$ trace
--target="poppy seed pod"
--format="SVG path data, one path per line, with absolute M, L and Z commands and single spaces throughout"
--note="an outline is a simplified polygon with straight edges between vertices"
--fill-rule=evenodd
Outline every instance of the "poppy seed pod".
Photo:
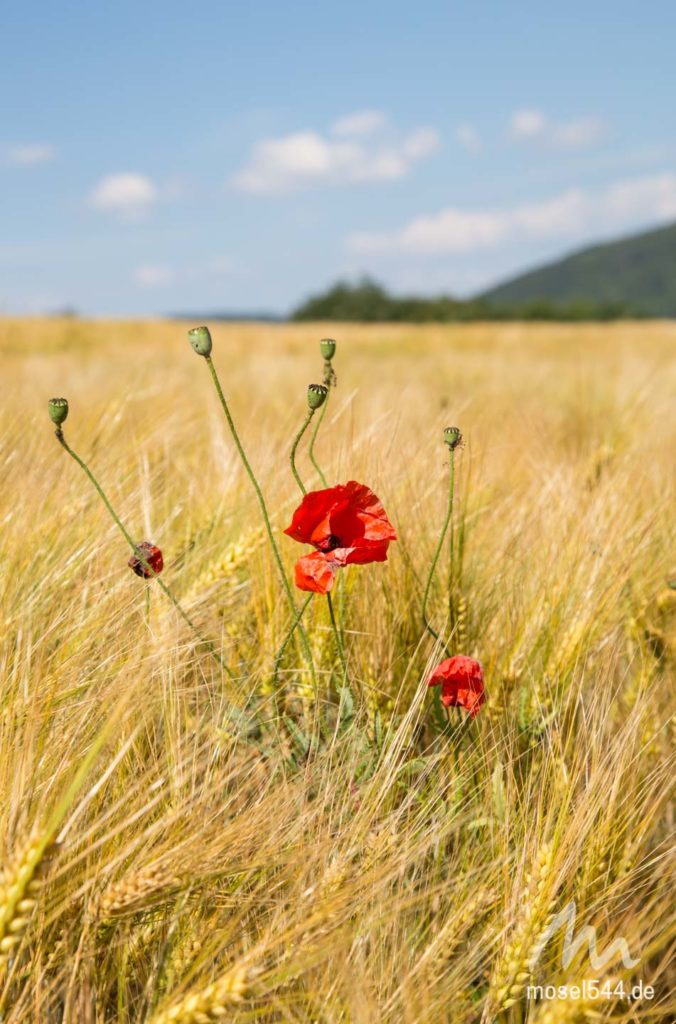
M 323 358 L 328 361 L 332 360 L 336 350 L 336 343 L 334 339 L 326 338 L 320 340 L 320 351 Z
M 188 331 L 188 336 L 191 346 L 197 354 L 206 358 L 210 355 L 212 348 L 212 339 L 208 327 L 204 326 L 199 326 Z
M 310 384 L 307 390 L 307 396 L 308 406 L 310 410 L 314 411 L 322 406 L 327 396 L 328 390 L 324 385 Z
M 462 434 L 459 428 L 455 427 L 447 427 L 444 431 L 444 440 L 451 451 L 455 450 L 462 442 Z
M 59 427 L 64 423 L 68 416 L 69 408 L 67 399 L 63 398 L 51 398 L 48 403 L 49 416 L 54 424 Z

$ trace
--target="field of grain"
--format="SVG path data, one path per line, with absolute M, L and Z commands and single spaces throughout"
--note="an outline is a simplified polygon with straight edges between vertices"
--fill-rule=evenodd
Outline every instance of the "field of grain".
M 349 676 L 344 679 L 324 599 L 313 599 L 305 618 L 315 678 L 293 638 L 272 686 L 274 658 L 292 621 L 255 501 L 204 362 L 187 344 L 186 324 L 51 320 L 0 321 L 0 1019 L 3 1024 L 159 1024 L 206 1021 L 431 1024 L 673 1020 L 676 923 L 673 880 L 674 658 L 676 616 L 674 512 L 676 325 L 221 325 L 214 328 L 214 360 L 248 456 L 262 486 L 289 576 L 302 548 L 282 534 L 300 497 L 289 467 L 289 448 L 306 412 L 305 386 L 322 380 L 319 338 L 336 337 L 338 386 L 332 393 L 315 452 L 329 483 L 358 479 L 377 492 L 398 532 L 386 563 L 346 568 L 338 595 Z M 55 439 L 46 401 L 57 394 L 71 402 L 65 438 L 92 469 L 132 536 L 163 548 L 164 580 L 223 665 L 187 626 L 153 580 L 146 584 L 126 568 L 130 551 L 88 479 Z M 489 698 L 474 721 L 458 708 L 440 720 L 425 681 L 446 646 L 482 662 Z M 449 553 L 442 551 L 429 609 L 439 643 L 426 633 L 420 616 L 423 590 L 444 519 L 449 461 L 442 429 L 459 425 L 466 441 L 456 454 L 454 590 L 449 608 Z M 548 922 L 575 900 L 576 930 L 594 926 L 599 956 L 622 937 L 635 965 L 615 957 L 596 967 L 584 943 L 565 965 L 561 930 L 533 957 Z M 576 984 L 594 978 L 604 994 L 548 998 L 528 986 Z M 297 468 L 309 489 L 320 485 L 301 443 Z M 624 997 L 639 983 L 654 990 L 635 1003 Z

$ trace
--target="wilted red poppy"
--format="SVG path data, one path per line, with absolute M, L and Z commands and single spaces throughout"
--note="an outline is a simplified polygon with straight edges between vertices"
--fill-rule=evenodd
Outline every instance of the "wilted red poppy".
M 433 671 L 428 681 L 428 686 L 442 686 L 441 702 L 447 707 L 456 706 L 464 708 L 472 718 L 476 717 L 486 700 L 483 671 L 479 662 L 466 656 L 458 655 L 442 661 Z
M 137 576 L 147 579 L 160 573 L 163 568 L 163 558 L 161 550 L 156 546 L 149 542 L 143 541 L 136 546 L 137 555 L 131 556 L 128 562 L 129 566 Z M 152 572 L 146 567 L 149 566 Z
M 324 594 L 331 590 L 337 569 L 349 564 L 362 564 L 386 560 L 389 542 L 398 539 L 381 502 L 369 488 L 355 481 L 307 493 L 294 513 L 291 524 L 284 532 L 295 540 L 312 545 L 317 550 L 300 558 L 295 566 L 295 581 L 298 589 Z

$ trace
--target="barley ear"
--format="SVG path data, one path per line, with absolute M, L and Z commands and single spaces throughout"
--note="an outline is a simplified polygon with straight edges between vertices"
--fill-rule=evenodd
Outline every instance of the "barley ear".
M 0 875 L 0 974 L 3 973 L 27 929 L 37 904 L 38 898 L 43 884 L 42 880 L 49 857 L 55 846 L 38 833 L 36 833 L 3 869 Z
M 232 969 L 216 981 L 203 989 L 187 996 L 167 1009 L 156 1014 L 151 1020 L 151 1024 L 206 1024 L 213 1021 L 219 1021 L 228 1015 L 231 1009 L 241 1003 L 248 991 L 249 972 L 247 968 L 241 966 Z
M 156 865 L 152 865 L 129 874 L 111 885 L 102 893 L 96 909 L 97 917 L 102 924 L 120 917 L 138 913 L 152 908 L 172 897 L 181 886 L 180 879 L 168 871 Z
M 531 977 L 531 958 L 544 931 L 551 921 L 551 909 L 553 901 L 553 891 L 551 883 L 553 852 L 553 845 L 548 842 L 540 846 L 533 865 L 527 879 L 521 903 L 521 913 L 512 932 L 512 936 L 499 960 L 491 981 L 487 1005 L 493 1014 L 502 1009 L 507 1009 L 519 1002 Z

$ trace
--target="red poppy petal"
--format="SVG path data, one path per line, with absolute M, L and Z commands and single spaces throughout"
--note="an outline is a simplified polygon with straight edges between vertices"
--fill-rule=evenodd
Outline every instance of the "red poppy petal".
M 332 554 L 333 557 L 345 552 L 344 560 L 340 558 L 336 559 L 341 564 L 367 564 L 373 562 L 379 562 L 386 561 L 389 541 L 377 543 L 363 543 L 347 549 L 336 549 Z
M 480 691 L 464 691 L 462 706 L 467 710 L 472 718 L 476 718 L 481 708 L 486 701 L 486 695 L 483 689 Z
M 128 561 L 128 566 L 133 570 L 135 574 L 145 579 L 149 579 L 155 575 L 159 575 L 162 571 L 164 566 L 162 553 L 159 547 L 147 541 L 143 541 L 138 544 L 136 548 L 137 554 L 132 555 Z M 147 563 L 148 569 L 144 563 Z
M 447 675 L 447 667 L 452 659 L 446 659 L 439 664 L 432 672 L 428 680 L 428 686 L 438 686 L 445 682 Z
M 290 525 L 284 532 L 299 542 L 312 544 L 320 550 L 330 538 L 338 537 L 342 547 L 353 547 L 362 542 L 379 543 L 396 539 L 396 533 L 386 514 L 382 504 L 370 488 L 355 481 L 351 481 L 346 484 L 307 493 L 295 511 Z
M 335 567 L 323 552 L 313 552 L 300 558 L 297 562 L 295 568 L 295 583 L 298 588 L 304 591 L 325 594 L 331 590 L 335 576 Z
M 483 687 L 479 690 L 470 689 L 460 686 L 456 682 L 445 680 L 442 685 L 442 703 L 447 707 L 454 706 L 461 707 L 469 713 L 473 719 L 477 716 L 481 707 L 486 702 L 486 696 Z
M 308 492 L 294 512 L 291 524 L 283 533 L 302 543 L 312 543 L 312 535 L 319 525 L 326 520 L 331 510 L 344 495 L 344 485 L 338 486 L 317 491 Z
M 389 520 L 382 503 L 372 490 L 366 486 L 355 481 L 349 481 L 345 486 L 345 491 L 349 501 L 350 508 L 355 510 L 363 526 L 362 535 L 365 539 L 376 541 L 393 540 L 397 539 L 396 531 Z
M 455 682 L 460 686 L 472 688 L 479 688 L 483 686 L 484 677 L 482 668 L 479 662 L 469 657 L 462 655 L 457 655 L 443 661 L 435 670 L 444 679 Z
M 453 684 L 443 683 L 442 686 L 442 691 L 441 702 L 445 707 L 456 706 L 458 705 L 458 697 L 457 690 Z

